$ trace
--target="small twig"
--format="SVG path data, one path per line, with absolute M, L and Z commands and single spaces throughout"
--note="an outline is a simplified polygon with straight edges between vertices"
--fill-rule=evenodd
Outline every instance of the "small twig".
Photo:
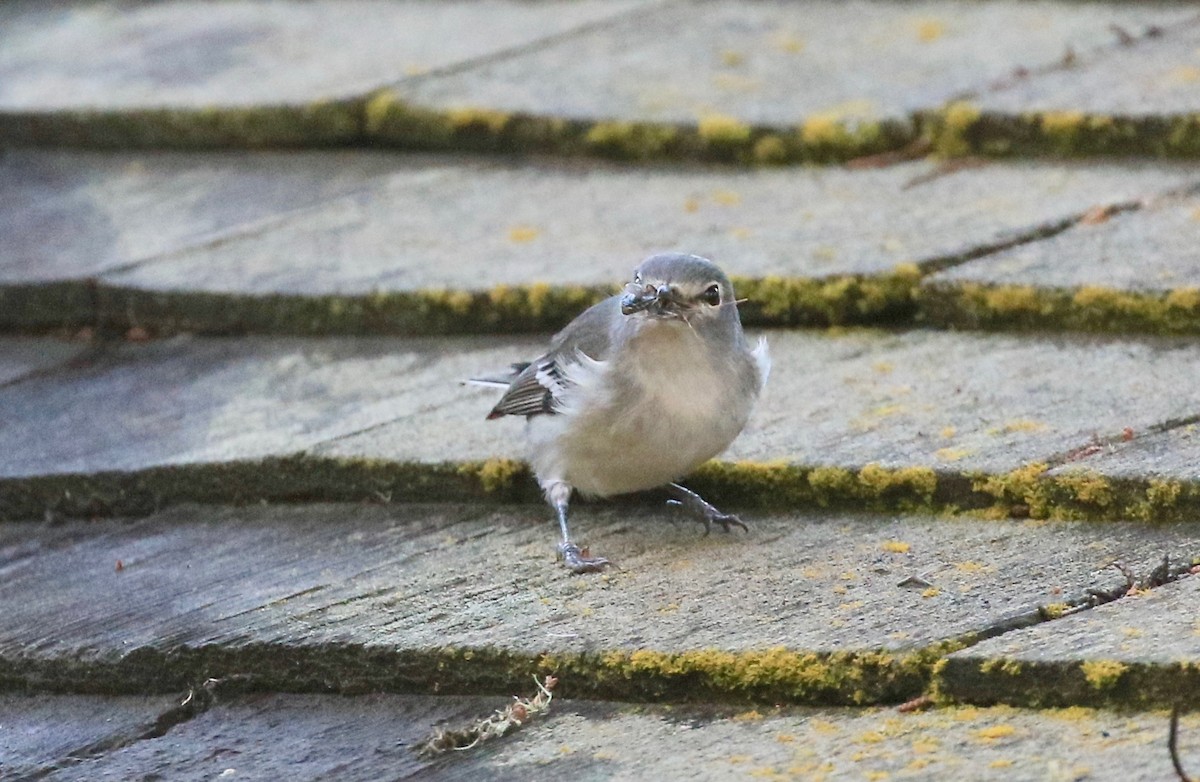
M 1193 782 L 1192 778 L 1187 774 L 1183 768 L 1181 760 L 1178 753 L 1177 741 L 1178 733 L 1178 725 L 1181 709 L 1181 704 L 1177 702 L 1173 705 L 1170 722 L 1168 741 L 1168 747 L 1173 767 L 1178 777 L 1181 782 Z

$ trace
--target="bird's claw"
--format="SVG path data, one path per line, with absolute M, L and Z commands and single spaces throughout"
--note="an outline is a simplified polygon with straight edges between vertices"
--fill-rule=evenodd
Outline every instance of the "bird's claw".
M 586 549 L 581 549 L 576 543 L 565 541 L 558 545 L 558 552 L 565 566 L 574 574 L 595 573 L 601 572 L 612 563 L 607 559 L 602 557 L 589 557 Z

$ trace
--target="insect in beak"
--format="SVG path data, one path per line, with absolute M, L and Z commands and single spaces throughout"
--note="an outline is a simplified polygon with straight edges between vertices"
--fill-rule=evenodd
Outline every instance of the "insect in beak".
M 628 292 L 621 298 L 621 310 L 623 315 L 629 315 L 649 309 L 657 305 L 660 310 L 667 308 L 673 303 L 673 292 L 669 285 L 664 284 L 654 288 L 648 287 L 639 292 Z

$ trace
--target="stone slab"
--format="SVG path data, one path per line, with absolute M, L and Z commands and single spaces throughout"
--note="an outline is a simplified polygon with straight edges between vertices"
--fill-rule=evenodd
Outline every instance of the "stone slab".
M 317 208 L 282 217 L 271 228 L 144 262 L 102 278 L 105 283 L 153 290 L 210 291 L 244 294 L 352 294 L 444 288 L 478 290 L 498 285 L 615 285 L 625 280 L 638 261 L 657 250 L 680 249 L 711 257 L 735 275 L 821 278 L 835 275 L 890 273 L 898 264 L 950 259 L 1071 218 L 1098 204 L 1134 200 L 1197 181 L 1200 169 L 1185 166 L 1107 165 L 1099 167 L 1007 165 L 960 171 L 909 187 L 935 171 L 930 163 L 917 163 L 876 170 L 752 171 L 657 169 L 635 171 L 596 164 L 514 166 L 433 158 L 420 167 L 380 166 L 384 172 L 353 194 L 327 200 Z
M 1200 196 L 1194 195 L 1157 199 L 1139 209 L 1098 221 L 1084 220 L 1056 236 L 1005 250 L 964 264 L 927 278 L 930 284 L 974 282 L 993 285 L 1025 285 L 1066 288 L 1092 287 L 1141 292 L 1165 292 L 1185 288 L 1200 288 L 1200 265 L 1196 261 L 1195 249 L 1200 242 Z
M 575 577 L 554 562 L 557 530 L 544 507 L 441 505 L 324 504 L 229 507 L 180 506 L 144 520 L 0 524 L 0 597 L 7 607 L 0 621 L 0 680 L 14 686 L 78 692 L 177 691 L 207 678 L 232 676 L 254 690 L 478 694 L 527 683 L 536 671 L 563 675 L 563 697 L 859 702 L 913 697 L 921 687 L 919 663 L 890 685 L 876 682 L 879 670 L 853 656 L 889 649 L 880 666 L 903 666 L 904 655 L 936 643 L 1008 626 L 1013 617 L 1038 622 L 1040 606 L 1067 601 L 1089 587 L 1110 589 L 1124 579 L 1106 564 L 1119 557 L 1141 568 L 1167 552 L 1178 561 L 1200 552 L 1200 529 L 1195 523 L 1156 527 L 1122 523 L 1107 525 L 816 513 L 754 517 L 750 534 L 703 536 L 695 524 L 672 524 L 666 507 L 580 506 L 574 518 L 576 536 L 620 565 L 601 576 Z M 812 651 L 843 655 L 825 663 L 802 657 Z
M 224 703 L 156 740 L 125 748 L 98 761 L 50 775 L 49 780 L 134 778 L 149 772 L 180 780 L 210 780 L 224 773 L 234 778 L 342 779 L 351 780 L 401 779 L 500 780 L 539 778 L 598 780 L 645 778 L 719 780 L 743 777 L 774 779 L 801 778 L 821 782 L 873 778 L 940 780 L 1081 779 L 1100 780 L 1167 779 L 1173 774 L 1165 747 L 1166 718 L 1160 713 L 1125 714 L 1078 709 L 1033 712 L 1004 708 L 950 708 L 905 715 L 891 710 L 796 709 L 757 711 L 718 709 L 631 707 L 609 703 L 555 699 L 549 711 L 509 736 L 477 748 L 430 760 L 412 756 L 409 742 L 419 737 L 421 728 L 464 701 L 396 696 L 341 698 L 326 696 L 270 696 Z M 1200 763 L 1200 756 L 1189 739 L 1200 729 L 1200 720 L 1188 715 L 1181 720 L 1181 759 L 1188 770 Z
M 9 477 L 141 469 L 159 465 L 222 462 L 302 453 L 426 464 L 523 456 L 522 421 L 513 418 L 490 422 L 483 419 L 497 397 L 497 390 L 461 384 L 467 378 L 504 370 L 512 362 L 535 358 L 546 344 L 540 338 L 352 339 L 317 340 L 246 338 L 235 341 L 181 337 L 166 341 L 121 344 L 85 367 L 0 389 L 0 403 L 21 425 L 0 426 L 0 476 Z M 815 465 L 944 468 L 955 472 L 1011 470 L 1033 461 L 1048 461 L 1094 440 L 1198 414 L 1200 349 L 1190 341 L 1016 336 L 915 331 L 895 333 L 862 330 L 843 332 L 776 332 L 769 335 L 774 364 L 770 383 L 747 429 L 722 458 Z
M 1200 168 L 1185 165 L 1107 164 L 1093 166 L 1006 164 L 943 172 L 924 162 L 872 170 L 748 171 L 665 168 L 634 170 L 601 164 L 513 164 L 441 157 L 351 153 L 98 154 L 10 152 L 0 163 L 0 282 L 24 283 L 98 276 L 102 283 L 156 290 L 309 295 L 440 288 L 481 289 L 501 284 L 606 285 L 619 283 L 643 256 L 674 247 L 707 255 L 741 276 L 820 277 L 888 272 L 898 264 L 952 258 L 1062 221 L 1100 204 L 1134 201 L 1200 181 Z
M 0 159 L 0 283 L 32 283 L 89 278 L 150 259 L 168 257 L 190 247 L 218 245 L 234 236 L 266 230 L 282 222 L 300 220 L 307 211 L 326 201 L 359 191 L 380 171 L 406 166 L 393 156 L 361 152 L 154 154 L 63 152 L 31 152 L 11 150 Z
M 510 2 L 387 2 L 364 0 L 349 2 L 232 2 L 213 5 L 187 0 L 166 3 L 5 3 L 0 13 L 0 111 L 46 113 L 64 110 L 114 110 L 138 108 L 272 105 L 309 102 L 359 95 L 383 84 L 519 48 L 638 8 L 638 2 L 580 2 L 553 5 Z
M 1053 629 L 1029 628 L 1009 633 L 950 656 L 943 674 L 943 690 L 948 696 L 984 703 L 1002 702 L 1049 706 L 1071 703 L 1166 707 L 1178 701 L 1189 704 L 1200 689 L 1195 662 L 1200 653 L 1200 626 L 1196 619 L 1200 605 L 1200 579 L 1191 577 L 1053 622 Z
M 6 779 L 22 779 L 60 764 L 70 765 L 104 752 L 105 748 L 130 741 L 154 724 L 156 717 L 174 704 L 171 698 L 159 696 L 145 697 L 132 696 L 108 698 L 80 696 L 41 696 L 0 694 L 0 776 Z
M 1200 107 L 1196 94 L 1196 84 L 1200 79 L 1200 57 L 1195 53 L 1200 42 L 1200 22 L 1194 21 L 1166 29 L 1160 36 L 1142 40 L 1134 45 L 1112 47 L 1085 57 L 1073 67 L 1060 68 L 1033 78 L 1015 80 L 1004 88 L 978 95 L 978 105 L 986 111 L 1019 114 L 1023 112 L 1060 112 L 1065 119 L 1070 112 L 1108 116 L 1165 117 L 1194 114 Z M 1069 132 L 1069 123 L 1062 130 Z
M 903 334 L 865 331 L 834 334 L 769 332 L 773 361 L 772 377 L 747 430 L 721 458 L 727 459 L 853 466 L 876 462 L 886 467 L 926 466 L 954 471 L 1006 471 L 1086 445 L 1096 435 L 1117 435 L 1127 426 L 1139 431 L 1157 422 L 1192 415 L 1200 401 L 1194 382 L 1200 355 L 1191 342 L 908 332 Z M 495 390 L 466 387 L 441 396 L 439 405 L 419 414 L 314 448 L 315 454 L 379 457 L 404 461 L 521 455 L 522 422 L 514 418 L 489 423 L 481 419 L 497 396 Z M 510 361 L 531 360 L 535 353 L 512 353 Z
M 1066 463 L 1054 469 L 1053 473 L 1068 474 L 1072 471 L 1092 471 L 1125 478 L 1149 476 L 1153 478 L 1166 479 L 1200 480 L 1200 431 L 1195 423 L 1181 423 L 1163 431 L 1135 432 L 1129 442 L 1121 439 L 1096 444 L 1076 454 Z
M 1015 67 L 1036 68 L 1059 60 L 1068 47 L 1084 51 L 1113 42 L 1112 23 L 1136 31 L 1149 24 L 1169 25 L 1194 15 L 1190 8 L 1156 4 L 1153 9 L 1067 4 L 1031 6 L 1021 2 L 962 3 L 807 3 L 802 6 L 777 2 L 746 6 L 718 3 L 667 6 L 655 14 L 459 72 L 415 80 L 400 86 L 399 93 L 412 104 L 443 109 L 476 107 L 568 118 L 693 123 L 712 115 L 730 116 L 750 125 L 790 126 L 815 118 L 812 134 L 842 123 L 852 125 L 887 118 L 906 118 L 913 110 L 935 108 L 953 96 L 1009 74 Z
M 87 351 L 89 346 L 85 343 L 46 339 L 24 338 L 0 339 L 0 387 L 16 383 L 30 376 L 52 371 L 80 357 Z
M 506 705 L 502 699 L 473 699 L 450 697 L 366 696 L 354 697 L 259 695 L 224 702 L 169 731 L 164 737 L 125 746 L 90 762 L 70 766 L 44 777 L 49 780 L 135 779 L 152 775 L 171 780 L 254 779 L 326 780 L 406 780 L 433 766 L 432 760 L 416 754 L 413 750 L 439 722 L 468 723 Z M 110 698 L 97 704 L 119 703 L 122 699 Z

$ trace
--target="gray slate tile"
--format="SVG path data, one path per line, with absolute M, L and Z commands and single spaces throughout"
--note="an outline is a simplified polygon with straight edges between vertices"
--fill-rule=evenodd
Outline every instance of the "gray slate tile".
M 1188 7 L 1161 5 L 1132 7 L 990 2 L 985 4 L 864 2 L 774 3 L 736 4 L 711 2 L 668 6 L 655 14 L 474 68 L 401 84 L 400 94 L 418 105 L 446 109 L 474 106 L 560 117 L 693 123 L 710 114 L 728 115 L 748 124 L 792 125 L 814 117 L 855 123 L 886 118 L 906 118 L 911 111 L 936 108 L 949 99 L 1008 75 L 1015 67 L 1036 68 L 1058 61 L 1067 49 L 1087 50 L 1114 42 L 1111 23 L 1136 30 L 1147 24 L 1169 25 L 1194 14 Z
M 327 200 L 359 190 L 394 158 L 366 153 L 257 153 L 151 154 L 11 151 L 0 157 L 0 282 L 14 283 L 86 278 L 152 258 L 168 257 L 186 248 L 228 240 L 232 235 L 265 230 Z
M 84 343 L 74 343 L 48 339 L 24 338 L 11 338 L 0 341 L 0 387 L 17 382 L 30 376 L 50 371 L 63 366 L 85 353 L 89 347 Z
M 1018 114 L 1033 111 L 1083 112 L 1089 114 L 1146 117 L 1192 114 L 1200 108 L 1196 88 L 1200 78 L 1200 58 L 1195 54 L 1200 42 L 1200 22 L 1172 26 L 1160 37 L 1147 39 L 1133 46 L 1112 48 L 1083 59 L 1076 67 L 1061 69 L 1033 78 L 1014 81 L 1009 87 L 979 96 L 979 106 L 985 110 Z M 1180 10 L 1195 15 L 1194 9 L 1181 5 Z
M 948 696 L 977 702 L 1051 706 L 1075 703 L 1166 709 L 1177 703 L 1191 704 L 1200 685 L 1195 666 L 1200 654 L 1200 623 L 1196 622 L 1200 605 L 1200 579 L 1192 576 L 1038 627 L 1032 627 L 999 636 L 949 656 L 941 687 Z M 1143 578 L 1147 570 L 1135 566 L 1135 573 Z M 1172 563 L 1197 561 L 1172 557 Z
M 544 347 L 544 339 L 180 339 L 122 346 L 85 368 L 0 389 L 0 405 L 14 415 L 0 424 L 0 474 L 9 477 L 56 473 L 131 470 L 154 466 L 309 453 L 429 464 L 524 454 L 521 420 L 483 421 L 497 396 L 496 390 L 462 385 L 464 379 L 505 369 L 510 362 L 533 359 Z M 774 361 L 772 378 L 749 427 L 723 458 L 854 466 L 875 462 L 892 467 L 921 465 L 955 470 L 1008 470 L 1086 445 L 1097 435 L 1108 436 L 1198 414 L 1200 389 L 1195 382 L 1200 348 L 1185 340 L 1131 340 L 911 332 L 902 334 L 864 331 L 842 333 L 776 332 L 769 335 Z
M 579 2 L 556 5 L 509 2 L 387 2 L 383 0 L 353 0 L 349 2 L 227 2 L 214 5 L 190 0 L 164 3 L 6 3 L 0 14 L 0 111 L 52 112 L 58 110 L 271 105 L 350 97 L 412 75 L 467 62 L 627 12 L 640 4 L 633 2 Z
M 409 655 L 449 648 L 491 649 L 525 658 L 592 653 L 590 666 L 603 670 L 603 652 L 680 653 L 711 649 L 722 652 L 910 650 L 992 626 L 1093 587 L 1111 588 L 1123 579 L 1106 564 L 1118 557 L 1139 566 L 1169 552 L 1178 560 L 1200 552 L 1200 530 L 1194 523 L 1152 528 L 1135 524 L 1046 523 L 811 513 L 753 518 L 750 534 L 703 536 L 695 524 L 671 524 L 668 508 L 584 507 L 575 515 L 578 535 L 621 566 L 601 576 L 573 577 L 553 561 L 557 530 L 541 507 L 484 508 L 460 505 L 309 505 L 233 508 L 184 505 L 138 522 L 13 523 L 0 526 L 0 551 L 7 551 L 0 597 L 8 608 L 0 619 L 0 669 L 17 680 L 53 660 L 49 684 L 79 687 L 103 675 L 110 691 L 127 686 L 179 688 L 189 677 L 240 675 L 256 689 L 440 692 L 466 681 L 492 682 L 504 659 L 457 657 L 451 668 L 412 670 Z M 561 694 L 619 691 L 621 677 L 565 684 Z M 932 586 L 900 586 L 909 576 L 920 576 Z M 746 682 L 726 681 L 727 697 Z
M 961 254 L 1079 214 L 1096 205 L 1141 199 L 1200 180 L 1200 168 L 1177 165 L 997 165 L 945 173 L 924 162 L 857 172 L 838 169 L 744 171 L 662 168 L 634 170 L 598 164 L 503 164 L 424 156 L 408 157 L 363 153 L 92 154 L 11 152 L 0 163 L 0 282 L 15 283 L 99 276 L 104 283 L 160 290 L 317 294 L 445 288 L 481 289 L 501 284 L 616 284 L 649 253 L 673 247 L 708 255 L 737 275 L 822 277 L 836 274 L 889 272 L 895 265 Z
M 1054 237 L 1012 248 L 962 265 L 929 278 L 929 282 L 969 282 L 1066 288 L 1096 286 L 1128 291 L 1169 291 L 1177 288 L 1200 288 L 1200 263 L 1196 252 L 1200 242 L 1200 196 L 1157 199 L 1140 210 L 1118 215 L 1097 223 L 1084 221 Z
M 1170 778 L 1172 771 L 1163 744 L 1166 720 L 1158 713 L 1127 714 L 1079 709 L 1034 711 L 1006 709 L 949 708 L 903 715 L 892 710 L 796 709 L 759 711 L 727 709 L 629 707 L 610 703 L 555 699 L 548 714 L 539 716 L 505 739 L 432 761 L 414 758 L 407 743 L 444 713 L 467 708 L 463 699 L 378 696 L 352 698 L 283 695 L 239 700 L 218 707 L 153 742 L 130 747 L 100 761 L 50 776 L 50 780 L 128 778 L 151 772 L 180 780 L 210 780 L 229 770 L 234 778 L 343 779 L 440 779 L 505 780 L 545 777 L 583 780 L 684 779 L 716 781 L 742 777 L 857 781 L 873 774 L 895 779 L 958 780 Z M 1200 756 L 1186 741 L 1200 729 L 1200 719 L 1184 717 L 1182 758 L 1186 768 L 1195 768 Z M 463 714 L 452 714 L 452 727 L 464 722 Z M 488 710 L 485 700 L 476 700 L 482 717 Z
M 106 698 L 68 695 L 60 696 L 0 694 L 0 778 L 19 779 L 47 770 L 57 764 L 74 765 L 69 759 L 73 754 L 80 762 L 96 753 L 102 753 L 105 744 L 118 744 L 131 740 L 153 724 L 158 715 L 175 704 L 173 698 L 161 696 L 138 697 L 132 696 Z

